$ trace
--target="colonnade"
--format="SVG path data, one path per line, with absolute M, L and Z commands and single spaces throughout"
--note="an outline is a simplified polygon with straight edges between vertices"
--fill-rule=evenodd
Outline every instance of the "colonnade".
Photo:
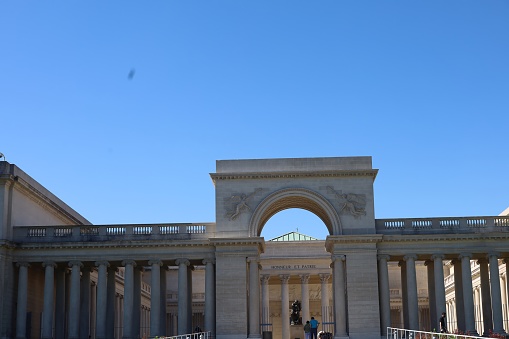
M 157 259 L 147 261 L 151 272 L 150 307 L 142 306 L 141 301 L 142 280 L 141 275 L 145 261 L 130 260 L 124 260 L 117 266 L 118 262 L 100 261 L 86 263 L 79 261 L 62 262 L 46 261 L 41 264 L 44 270 L 44 284 L 41 327 L 41 338 L 46 339 L 54 338 L 87 339 L 91 337 L 100 339 L 121 337 L 126 339 L 137 338 L 143 335 L 152 336 L 164 336 L 166 331 L 166 268 L 164 261 Z M 178 334 L 190 333 L 192 329 L 192 267 L 190 259 L 180 258 L 174 261 L 178 268 Z M 18 262 L 18 283 L 16 333 L 16 338 L 27 338 L 26 325 L 28 294 L 28 275 L 30 267 L 36 263 Z M 205 330 L 215 332 L 215 268 L 213 259 L 205 259 L 201 262 L 205 267 L 206 272 L 205 283 Z M 115 273 L 120 266 L 124 269 L 123 285 L 123 293 L 117 293 Z M 97 280 L 92 290 L 91 274 L 92 270 L 97 270 Z M 95 310 L 95 317 L 91 318 L 91 309 Z M 67 283 L 65 273 L 70 271 Z
M 320 280 L 321 288 L 321 306 L 322 324 L 323 328 L 329 330 L 334 333 L 336 337 L 346 337 L 347 333 L 345 267 L 345 261 L 346 257 L 342 255 L 333 256 L 331 267 L 333 273 L 317 273 Z M 290 303 L 289 282 L 292 274 L 280 274 L 276 275 L 262 274 L 259 280 L 261 288 L 261 304 L 262 325 L 267 325 L 271 324 L 270 313 L 269 286 L 269 279 L 274 278 L 279 279 L 281 291 L 281 308 L 282 338 L 290 338 Z M 301 313 L 303 322 L 311 319 L 310 306 L 309 280 L 311 275 L 307 273 L 300 273 L 298 276 L 300 280 L 301 290 Z M 330 303 L 329 289 L 327 287 L 332 277 L 332 287 L 334 308 Z
M 425 261 L 427 272 L 431 328 L 439 329 L 438 320 L 442 312 L 446 312 L 449 322 L 456 321 L 457 327 L 460 331 L 474 335 L 478 335 L 474 303 L 479 305 L 479 300 L 482 300 L 482 314 L 484 333 L 479 333 L 484 336 L 491 331 L 501 334 L 505 333 L 503 324 L 502 297 L 506 303 L 507 295 L 503 295 L 500 282 L 499 261 L 500 255 L 496 253 L 489 253 L 476 259 L 480 267 L 480 275 L 481 287 L 477 292 L 473 289 L 472 280 L 471 260 L 475 260 L 472 253 L 461 253 L 455 257 L 447 256 L 454 268 L 454 279 L 455 293 L 454 304 L 446 302 L 446 289 L 444 281 L 444 262 L 446 255 L 438 253 L 430 256 Z M 407 254 L 398 263 L 401 268 L 401 279 L 403 315 L 404 328 L 419 330 L 418 296 L 416 274 L 416 266 L 417 254 Z M 391 325 L 390 312 L 390 298 L 388 268 L 389 255 L 378 255 L 378 272 L 381 327 L 382 331 Z M 496 277 L 494 280 L 489 277 Z

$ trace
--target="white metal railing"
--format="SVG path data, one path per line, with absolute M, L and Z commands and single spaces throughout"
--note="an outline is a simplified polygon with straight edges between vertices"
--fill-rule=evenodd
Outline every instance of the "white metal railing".
M 467 334 L 447 333 L 441 333 L 421 331 L 405 329 L 389 327 L 387 327 L 387 339 L 485 339 L 485 337 L 471 335 Z
M 150 337 L 150 339 L 210 339 L 212 338 L 211 333 L 210 331 L 206 332 L 201 332 L 193 333 L 167 337 L 161 336 Z

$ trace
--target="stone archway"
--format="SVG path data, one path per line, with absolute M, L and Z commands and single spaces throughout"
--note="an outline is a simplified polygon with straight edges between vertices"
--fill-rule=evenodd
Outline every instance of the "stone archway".
M 261 234 L 263 227 L 272 216 L 281 211 L 292 208 L 298 208 L 306 210 L 314 214 L 322 220 L 327 228 L 330 235 L 338 235 L 342 234 L 342 229 L 340 219 L 333 206 L 324 198 L 319 194 L 310 190 L 302 188 L 292 188 L 279 190 L 269 195 L 258 205 L 249 222 L 249 232 L 250 236 L 257 237 Z

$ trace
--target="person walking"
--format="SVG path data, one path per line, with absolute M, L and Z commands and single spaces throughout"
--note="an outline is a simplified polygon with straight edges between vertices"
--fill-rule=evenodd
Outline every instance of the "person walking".
M 316 339 L 318 338 L 317 333 L 318 335 L 318 328 L 319 322 L 313 317 L 311 317 L 310 323 L 310 327 L 311 339 Z
M 305 339 L 311 339 L 311 328 L 310 321 L 306 321 L 306 325 L 305 323 L 303 330 L 304 328 L 305 335 Z
M 443 333 L 448 333 L 447 328 L 446 313 L 444 312 L 443 311 L 439 321 L 440 325 L 440 332 Z

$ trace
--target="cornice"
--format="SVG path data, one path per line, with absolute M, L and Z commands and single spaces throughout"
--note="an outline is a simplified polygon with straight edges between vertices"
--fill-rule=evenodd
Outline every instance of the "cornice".
M 88 249 L 131 248 L 167 248 L 190 247 L 205 247 L 210 246 L 210 240 L 206 239 L 201 241 L 152 241 L 116 241 L 106 242 L 102 241 L 80 242 L 61 242 L 57 243 L 53 242 L 49 243 L 20 243 L 14 248 L 18 250 L 39 250 L 72 249 Z
M 471 233 L 469 234 L 441 234 L 419 235 L 384 235 L 380 241 L 380 242 L 384 243 L 407 242 L 438 242 L 436 241 L 445 242 L 470 241 L 500 240 L 509 240 L 509 233 Z
M 8 240 L 3 239 L 1 240 L 0 241 L 0 248 L 4 248 L 10 250 L 14 249 L 16 248 L 16 244 Z
M 265 241 L 263 237 L 250 237 L 248 238 L 214 238 L 210 240 L 211 245 L 218 247 L 223 247 L 244 246 L 257 246 L 259 253 L 263 253 L 265 250 Z
M 266 173 L 268 172 L 254 172 L 232 173 L 209 173 L 214 183 L 219 180 L 253 179 L 276 179 L 297 178 L 320 177 L 371 177 L 375 179 L 378 172 L 377 168 L 369 170 L 349 170 L 327 171 L 296 171 L 274 172 Z

